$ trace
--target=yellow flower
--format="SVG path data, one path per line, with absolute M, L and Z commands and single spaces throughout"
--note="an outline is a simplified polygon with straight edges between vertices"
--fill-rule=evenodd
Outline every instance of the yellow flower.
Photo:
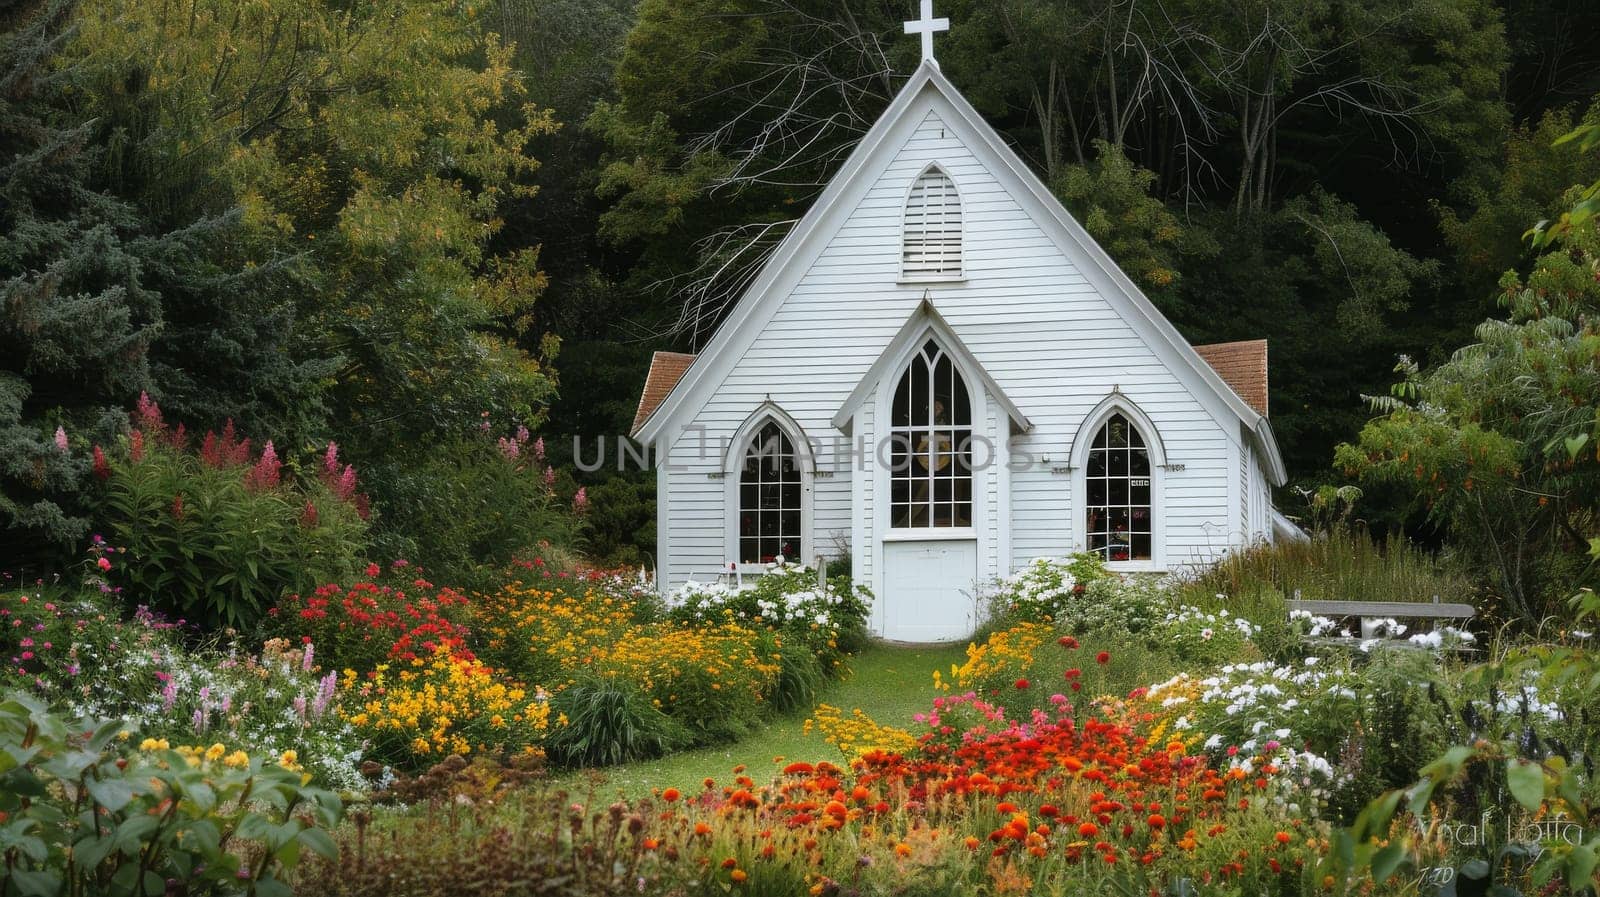
M 249 757 L 243 750 L 236 750 L 223 759 L 223 763 L 227 766 L 235 768 L 243 768 L 249 766 Z
M 213 762 L 223 757 L 226 752 L 225 746 L 219 742 L 212 745 L 204 752 L 205 759 L 209 762 Z
M 292 749 L 288 749 L 281 754 L 279 760 L 279 765 L 287 769 L 295 770 L 298 766 L 298 754 L 296 750 Z

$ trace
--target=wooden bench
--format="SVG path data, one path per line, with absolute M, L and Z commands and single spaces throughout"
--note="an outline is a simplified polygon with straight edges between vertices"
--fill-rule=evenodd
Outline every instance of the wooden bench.
M 1330 638 L 1321 640 L 1330 643 L 1347 644 L 1377 637 L 1370 633 L 1377 621 L 1384 619 L 1419 619 L 1463 624 L 1475 616 L 1475 608 L 1466 604 L 1441 602 L 1436 595 L 1433 602 L 1347 601 L 1339 600 L 1301 600 L 1297 598 L 1286 602 L 1290 613 L 1298 611 L 1329 618 L 1359 618 L 1361 622 L 1361 638 Z

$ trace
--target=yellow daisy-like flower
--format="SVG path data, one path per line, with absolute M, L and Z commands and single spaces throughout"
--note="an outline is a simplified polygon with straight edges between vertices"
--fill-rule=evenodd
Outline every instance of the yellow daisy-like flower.
M 248 766 L 250 761 L 248 756 L 243 750 L 236 750 L 223 759 L 223 763 L 227 766 L 235 768 L 243 768 Z
M 288 749 L 281 754 L 279 760 L 279 765 L 287 769 L 294 769 L 298 768 L 298 753 L 293 749 Z
M 221 742 L 215 743 L 206 750 L 204 755 L 206 760 L 212 762 L 222 758 L 226 752 L 225 746 Z

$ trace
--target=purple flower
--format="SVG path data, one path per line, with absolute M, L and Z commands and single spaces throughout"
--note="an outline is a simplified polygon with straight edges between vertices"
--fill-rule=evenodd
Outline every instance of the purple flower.
M 319 718 L 326 713 L 335 697 L 337 684 L 337 673 L 330 672 L 320 681 L 318 693 L 312 704 L 313 713 Z

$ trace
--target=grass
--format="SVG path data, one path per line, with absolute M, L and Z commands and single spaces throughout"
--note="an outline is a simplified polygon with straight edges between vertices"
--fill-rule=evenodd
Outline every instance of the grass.
M 1283 541 L 1229 554 L 1198 577 L 1195 586 L 1234 598 L 1263 587 L 1275 588 L 1285 598 L 1364 601 L 1428 602 L 1434 600 L 1472 602 L 1472 581 L 1446 561 L 1410 543 L 1403 536 L 1393 535 L 1379 543 L 1360 530 L 1340 529 L 1300 542 Z
M 766 771 L 758 764 L 771 763 L 775 767 L 796 759 L 842 761 L 836 750 L 817 734 L 802 731 L 809 712 L 769 719 L 760 730 L 736 742 L 675 754 L 655 760 L 560 774 L 553 783 L 574 792 L 590 790 L 601 797 L 615 792 L 632 797 L 670 786 L 696 793 L 707 776 L 721 782 L 732 777 L 734 765 L 748 764 L 748 774 L 760 781 Z M 935 695 L 931 673 L 936 670 L 947 671 L 951 664 L 964 662 L 966 641 L 949 645 L 901 647 L 875 643 L 851 660 L 851 675 L 827 688 L 820 700 L 847 711 L 859 707 L 876 721 L 892 725 L 909 725 L 914 714 L 928 709 Z

